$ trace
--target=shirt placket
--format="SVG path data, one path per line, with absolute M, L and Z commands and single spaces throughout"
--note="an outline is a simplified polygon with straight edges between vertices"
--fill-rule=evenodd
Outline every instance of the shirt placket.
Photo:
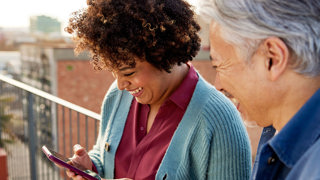
M 269 146 L 268 144 L 265 144 L 261 151 L 262 156 L 261 154 L 259 161 L 259 165 L 257 171 L 257 175 L 259 175 L 254 178 L 257 180 L 269 180 L 278 179 L 277 176 L 278 170 L 279 170 L 282 163 L 281 162 L 277 156 Z

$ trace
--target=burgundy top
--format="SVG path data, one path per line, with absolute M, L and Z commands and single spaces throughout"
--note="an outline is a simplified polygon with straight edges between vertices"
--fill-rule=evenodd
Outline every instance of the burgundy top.
M 148 134 L 147 133 L 147 119 L 149 111 L 149 105 L 139 103 L 134 99 L 133 99 L 127 119 L 122 138 L 116 153 L 115 160 L 115 178 L 149 179 L 155 180 L 155 176 L 173 135 L 185 112 L 189 103 L 198 80 L 198 76 L 191 64 L 187 75 L 182 83 L 164 103 L 160 108 L 158 113 L 155 118 L 154 122 Z

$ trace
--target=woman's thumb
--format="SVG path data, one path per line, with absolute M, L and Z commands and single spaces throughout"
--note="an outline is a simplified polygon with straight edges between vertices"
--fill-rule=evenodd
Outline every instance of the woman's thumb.
M 85 154 L 86 152 L 86 151 L 81 145 L 77 144 L 73 146 L 74 155 L 75 154 L 79 156 L 81 156 Z

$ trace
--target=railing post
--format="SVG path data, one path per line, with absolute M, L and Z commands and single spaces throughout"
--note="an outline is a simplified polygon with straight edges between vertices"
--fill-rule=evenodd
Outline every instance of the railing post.
M 59 151 L 58 144 L 58 135 L 57 118 L 57 106 L 59 106 L 55 103 L 53 102 L 52 101 L 50 106 L 51 108 L 51 115 L 52 129 L 53 147 L 58 148 L 54 150 Z
M 37 145 L 36 127 L 36 123 L 34 117 L 35 117 L 34 114 L 33 106 L 34 102 L 34 97 L 32 93 L 28 92 L 27 94 L 28 102 L 27 112 L 28 116 L 28 126 L 29 142 L 29 146 L 30 164 L 30 169 L 31 179 L 33 180 L 37 180 L 37 165 L 36 161 Z

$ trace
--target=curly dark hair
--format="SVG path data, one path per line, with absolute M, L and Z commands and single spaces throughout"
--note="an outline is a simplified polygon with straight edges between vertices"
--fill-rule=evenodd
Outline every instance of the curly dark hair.
M 136 58 L 145 60 L 160 70 L 164 70 L 169 72 L 173 65 L 178 64 L 185 63 L 192 60 L 196 55 L 200 47 L 200 39 L 197 33 L 201 29 L 196 21 L 190 5 L 183 0 L 87 0 L 88 7 L 77 11 L 73 13 L 65 30 L 69 33 L 73 34 L 76 45 L 75 52 L 79 53 L 85 50 L 89 50 L 92 56 L 92 61 L 96 69 L 102 69 L 106 68 L 111 69 L 118 68 L 124 64 L 134 66 Z

